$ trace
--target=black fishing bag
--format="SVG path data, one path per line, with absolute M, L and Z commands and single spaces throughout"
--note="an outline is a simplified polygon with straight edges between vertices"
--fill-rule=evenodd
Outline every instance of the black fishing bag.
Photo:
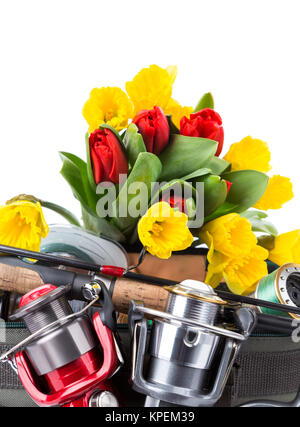
M 267 399 L 288 402 L 293 400 L 299 388 L 300 382 L 300 343 L 294 343 L 290 336 L 252 336 L 243 345 L 235 363 L 221 399 L 216 406 L 236 406 L 249 401 Z M 23 388 L 15 372 L 5 363 L 1 363 L 0 368 L 0 407 L 17 407 L 36 406 Z M 129 385 L 130 369 L 128 361 L 126 364 L 113 379 L 121 395 L 125 397 L 124 406 L 143 406 L 144 396 L 134 392 Z M 21 324 L 0 322 L 0 353 L 5 352 L 28 336 L 28 330 Z M 130 345 L 129 329 L 124 325 L 119 325 L 119 332 L 125 352 L 129 355 Z

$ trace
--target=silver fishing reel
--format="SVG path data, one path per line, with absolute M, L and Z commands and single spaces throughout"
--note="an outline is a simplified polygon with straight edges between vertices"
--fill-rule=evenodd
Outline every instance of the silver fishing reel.
M 251 308 L 244 308 L 232 309 L 227 303 L 217 296 L 211 287 L 201 282 L 187 280 L 179 284 L 165 288 L 170 292 L 166 308 L 164 312 L 146 308 L 142 302 L 132 301 L 129 313 L 129 325 L 133 340 L 132 381 L 134 390 L 147 395 L 145 406 L 168 406 L 172 405 L 197 407 L 202 406 L 213 406 L 221 396 L 236 357 L 242 343 L 248 338 L 256 323 L 256 314 Z M 153 319 L 149 343 L 147 346 L 147 337 L 148 323 L 144 315 Z M 226 307 L 233 314 L 232 321 L 224 323 Z M 149 358 L 146 370 L 145 358 Z

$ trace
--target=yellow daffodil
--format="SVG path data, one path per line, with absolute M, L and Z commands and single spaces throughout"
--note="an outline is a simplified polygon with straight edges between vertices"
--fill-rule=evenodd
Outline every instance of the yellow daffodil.
M 221 253 L 214 250 L 213 240 L 212 238 L 208 255 L 208 262 L 209 260 L 208 270 L 205 282 L 213 287 L 217 287 L 224 277 L 229 289 L 234 293 L 244 295 L 251 293 L 260 279 L 268 274 L 267 264 L 265 261 L 268 257 L 268 251 L 260 246 L 255 245 L 247 255 L 238 257 L 229 257 Z
M 270 165 L 271 155 L 267 143 L 263 141 L 258 139 L 254 139 L 250 136 L 247 136 L 239 142 L 232 144 L 228 152 L 224 158 L 226 160 L 232 165 L 231 169 L 232 171 L 250 169 L 259 171 L 263 172 L 267 172 L 271 169 Z
M 155 106 L 161 107 L 166 115 L 172 115 L 173 122 L 178 128 L 180 125 L 180 119 L 184 116 L 188 116 L 193 111 L 193 107 L 184 107 L 178 102 L 172 98 L 173 85 L 177 75 L 177 66 L 170 66 L 164 69 L 156 65 L 152 65 L 147 68 L 143 68 L 134 78 L 133 80 L 126 83 L 126 89 L 129 96 L 134 105 L 135 115 L 142 110 L 146 110 L 151 109 Z
M 294 197 L 293 190 L 293 186 L 289 178 L 280 176 L 281 175 L 276 175 L 269 179 L 268 186 L 262 198 L 258 201 L 254 207 L 261 210 L 278 209 L 282 208 L 283 204 L 289 201 Z
M 225 215 L 207 223 L 201 230 L 200 234 L 200 238 L 210 247 L 212 241 L 215 250 L 229 257 L 234 257 L 243 256 L 249 254 L 251 250 L 257 243 L 257 239 L 252 230 L 251 223 L 246 218 L 240 217 L 240 215 L 236 213 Z
M 282 234 L 274 238 L 274 247 L 270 250 L 269 255 L 269 260 L 280 266 L 281 266 L 287 263 L 293 263 L 300 264 L 300 229 L 286 233 Z
M 180 103 L 175 100 L 171 98 L 168 104 L 164 110 L 165 114 L 170 115 L 172 116 L 172 120 L 175 125 L 178 128 L 180 128 L 180 122 L 181 118 L 185 116 L 189 118 L 190 115 L 193 111 L 193 107 L 184 107 L 180 105 Z
M 245 257 L 233 259 L 230 259 L 224 270 L 224 277 L 228 287 L 233 293 L 243 295 L 249 294 L 255 290 L 257 284 L 262 278 L 268 274 L 268 270 L 266 261 L 268 257 L 268 251 L 260 246 L 256 245 L 249 255 Z
M 0 207 L 0 243 L 4 245 L 12 246 L 28 250 L 39 251 L 42 237 L 45 238 L 49 231 L 49 229 L 44 217 L 40 203 L 35 203 L 28 201 L 15 201 L 4 206 Z
M 251 228 L 250 222 L 245 218 L 240 217 L 237 213 L 232 213 L 216 219 L 206 224 L 202 229 L 200 233 L 200 238 L 206 243 L 209 249 L 207 258 L 209 263 L 206 282 L 214 287 L 218 286 L 224 277 L 230 290 L 235 293 L 242 294 L 249 293 L 257 282 L 267 273 L 267 265 L 265 261 L 268 257 L 268 251 L 257 244 L 257 239 Z
M 193 241 L 193 237 L 187 226 L 188 218 L 185 214 L 179 211 L 174 211 L 167 202 L 158 202 L 150 207 L 145 215 L 140 220 L 138 224 L 138 234 L 141 242 L 148 252 L 153 255 L 163 259 L 166 259 L 170 257 L 173 251 L 183 250 L 189 247 Z
M 126 83 L 126 89 L 129 96 L 134 105 L 135 114 L 144 109 L 151 109 L 155 106 L 161 107 L 164 111 L 170 100 L 172 93 L 173 86 L 177 73 L 177 66 L 171 66 L 164 69 L 156 65 L 151 65 L 150 67 L 144 68 L 135 76 L 133 80 Z
M 89 126 L 89 132 L 91 133 L 103 123 L 107 123 L 119 131 L 127 127 L 128 125 L 128 120 L 133 117 L 133 105 L 124 91 L 117 87 L 103 87 L 101 88 L 95 88 L 91 91 L 90 96 L 83 108 L 83 115 Z

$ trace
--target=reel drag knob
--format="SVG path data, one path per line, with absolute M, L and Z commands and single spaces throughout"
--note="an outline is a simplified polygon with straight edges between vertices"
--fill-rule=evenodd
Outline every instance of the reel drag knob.
M 119 405 L 118 401 L 113 393 L 109 391 L 96 391 L 90 398 L 89 403 L 89 407 L 119 407 Z

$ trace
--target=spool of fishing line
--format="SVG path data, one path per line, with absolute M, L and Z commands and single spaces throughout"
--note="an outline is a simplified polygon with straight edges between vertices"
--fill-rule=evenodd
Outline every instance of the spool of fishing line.
M 265 301 L 283 304 L 292 307 L 300 307 L 300 265 L 291 263 L 284 265 L 270 274 L 261 279 L 255 291 L 254 297 Z M 296 319 L 300 319 L 300 315 L 286 312 L 278 311 L 264 307 L 260 307 L 259 310 L 263 313 L 281 316 L 284 317 L 290 317 Z

